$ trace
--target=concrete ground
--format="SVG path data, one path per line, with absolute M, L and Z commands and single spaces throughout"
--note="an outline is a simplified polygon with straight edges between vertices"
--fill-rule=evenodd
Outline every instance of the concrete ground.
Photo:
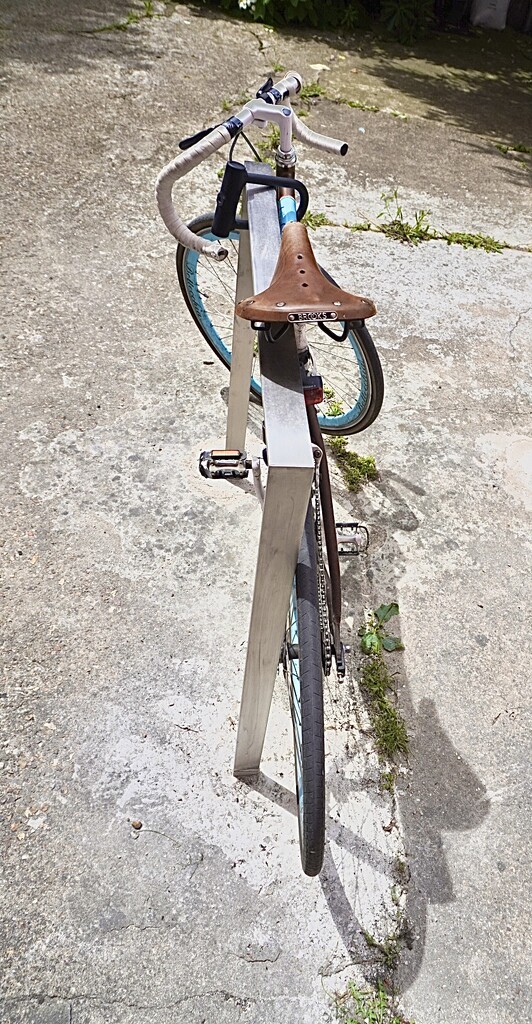
M 3 1018 L 7 1024 L 198 1024 L 202 1021 L 313 1024 L 335 1020 L 333 994 L 375 977 L 380 954 L 364 940 L 364 930 L 382 942 L 397 929 L 398 914 L 408 922 L 395 979 L 405 1013 L 419 1024 L 513 1024 L 530 1016 L 530 832 L 529 547 L 531 506 L 529 417 L 532 254 L 520 248 L 495 255 L 438 242 L 410 248 L 378 235 L 331 227 L 315 232 L 316 249 L 343 286 L 375 297 L 380 312 L 373 324 L 388 391 L 381 417 L 357 443 L 357 451 L 375 454 L 381 478 L 354 501 L 335 474 L 339 511 L 364 517 L 372 530 L 371 555 L 345 571 L 346 633 L 353 641 L 365 607 L 398 599 L 404 652 L 393 663 L 413 748 L 395 800 L 379 791 L 379 768 L 357 686 L 357 658 L 346 683 L 327 687 L 329 823 L 326 862 L 319 880 L 300 873 L 288 712 L 282 685 L 276 692 L 261 779 L 251 788 L 231 776 L 259 519 L 257 504 L 247 491 L 202 481 L 195 470 L 198 451 L 223 437 L 227 379 L 192 326 L 174 280 L 173 246 L 155 212 L 152 182 L 183 136 L 220 116 L 221 101 L 252 92 L 277 61 L 322 82 L 329 96 L 345 95 L 354 68 L 398 109 L 406 95 L 404 65 L 366 54 L 331 36 L 279 35 L 189 5 L 155 8 L 163 16 L 105 34 L 89 32 L 126 15 L 129 3 L 23 0 L 3 13 L 6 68 L 3 97 L 4 269 L 3 332 L 4 616 L 3 880 Z M 444 230 L 482 231 L 521 247 L 532 244 L 527 164 L 495 150 L 484 127 L 475 134 L 474 102 L 427 111 L 427 90 L 407 121 L 319 100 L 308 122 L 356 141 L 342 166 L 309 151 L 300 154 L 313 208 L 339 223 L 379 214 L 382 192 L 398 188 L 407 215 L 423 206 Z M 218 181 L 214 161 L 179 200 L 188 216 L 211 208 Z M 516 95 L 506 81 L 511 141 L 519 141 Z M 248 449 L 260 450 L 260 418 L 252 416 Z

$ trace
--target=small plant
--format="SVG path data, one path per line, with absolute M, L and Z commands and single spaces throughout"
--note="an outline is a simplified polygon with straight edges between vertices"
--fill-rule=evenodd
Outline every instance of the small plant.
M 376 230 L 391 238 L 414 245 L 427 241 L 446 241 L 448 245 L 455 244 L 461 245 L 465 248 L 476 248 L 492 253 L 500 253 L 506 248 L 511 248 L 508 243 L 499 241 L 490 236 L 465 232 L 438 232 L 430 224 L 429 220 L 430 212 L 422 209 L 414 212 L 415 220 L 413 224 L 406 220 L 400 203 L 397 189 L 390 193 L 382 193 L 381 198 L 384 203 L 384 208 L 378 215 L 378 219 L 389 218 L 384 222 L 364 228 L 364 225 L 346 224 L 351 230 Z
M 158 16 L 154 10 L 153 0 L 142 0 L 142 4 L 143 10 L 139 12 L 132 10 L 128 11 L 124 20 L 110 23 L 95 29 L 89 30 L 89 34 L 94 34 L 112 31 L 126 31 L 130 25 L 138 24 L 142 19 L 150 19 Z
M 323 212 L 313 213 L 307 210 L 303 218 L 303 222 L 305 225 L 313 230 L 325 226 L 337 226 L 334 221 L 330 220 Z
M 455 244 L 459 244 L 466 248 L 470 248 L 481 249 L 487 252 L 500 253 L 505 249 L 510 247 L 504 242 L 500 242 L 492 237 L 479 234 L 474 234 L 463 232 L 449 232 L 438 237 L 448 242 L 448 245 Z
M 379 653 L 383 650 L 390 652 L 404 649 L 403 645 L 399 638 L 388 635 L 384 627 L 391 618 L 399 614 L 399 607 L 396 601 L 389 604 L 383 604 L 370 615 L 367 621 L 358 632 L 361 637 L 361 649 L 363 653 L 369 655 Z
M 374 457 L 370 456 L 365 457 L 349 450 L 347 446 L 347 439 L 343 436 L 327 438 L 327 443 L 337 462 L 349 490 L 357 492 L 364 483 L 379 478 Z
M 415 212 L 415 224 L 411 224 L 404 218 L 403 211 L 399 201 L 397 188 L 391 194 L 381 193 L 381 199 L 384 203 L 384 210 L 378 214 L 378 219 L 388 217 L 387 221 L 381 225 L 381 231 L 387 236 L 415 245 L 422 241 L 434 239 L 436 235 L 429 222 L 430 211 L 420 210 Z
M 366 691 L 369 698 L 369 715 L 375 738 L 375 746 L 380 757 L 387 760 L 394 760 L 399 754 L 408 755 L 408 737 L 405 723 L 397 709 L 388 697 L 388 692 L 394 690 L 388 669 L 384 661 L 382 653 L 369 658 L 363 666 L 361 680 L 362 689 Z
M 374 938 L 370 933 L 363 931 L 363 934 L 368 947 L 375 949 L 381 954 L 383 964 L 388 970 L 393 971 L 396 967 L 399 959 L 400 951 L 399 942 L 400 944 L 400 935 L 396 934 L 388 937 L 381 942 Z
M 388 771 L 381 772 L 379 783 L 381 791 L 390 793 L 392 796 L 395 790 L 396 773 L 392 770 Z
M 402 886 L 406 886 L 406 885 L 410 879 L 410 872 L 407 863 L 401 857 L 397 857 L 395 861 L 394 867 L 396 875 L 399 881 Z
M 413 1020 L 409 1023 L 395 1008 L 392 998 L 386 991 L 382 983 L 378 984 L 376 989 L 362 988 L 351 982 L 345 994 L 336 998 L 336 1007 L 338 1018 L 343 1024 L 414 1024 Z
M 337 97 L 333 102 L 347 106 L 353 109 L 358 109 L 369 112 L 379 112 L 380 108 L 376 105 L 368 104 L 358 100 L 352 100 L 345 97 Z
M 368 616 L 367 621 L 360 627 L 361 649 L 365 656 L 361 676 L 361 687 L 368 697 L 369 702 L 368 711 L 375 738 L 375 746 L 380 757 L 391 762 L 401 755 L 408 755 L 408 737 L 405 723 L 388 694 L 395 692 L 393 682 L 384 658 L 384 652 L 403 650 L 403 644 L 399 638 L 389 635 L 384 627 L 389 620 L 399 613 L 398 603 L 394 602 L 386 605 L 382 605 Z
M 342 415 L 345 411 L 343 403 L 337 399 L 336 395 L 333 388 L 330 385 L 324 384 L 324 398 L 326 409 L 326 414 L 331 417 Z
M 509 144 L 495 143 L 497 149 L 504 154 L 507 154 L 509 152 L 516 152 L 526 154 L 532 154 L 532 146 L 527 145 L 520 143 L 513 144 Z
M 286 70 L 285 66 L 281 63 L 275 62 L 272 67 L 272 73 L 275 74 L 280 73 L 284 73 Z
M 277 126 L 271 126 L 268 134 L 259 141 L 255 142 L 255 146 L 263 162 L 268 163 L 275 171 L 275 153 L 278 147 L 280 139 L 280 133 Z
M 314 81 L 302 87 L 298 95 L 298 99 L 305 102 L 325 95 L 326 91 L 324 87 L 320 85 L 319 81 Z
M 388 31 L 392 34 L 403 44 L 410 45 L 417 40 L 424 31 L 428 20 L 433 12 L 433 3 L 429 0 L 383 0 L 381 7 L 381 17 Z

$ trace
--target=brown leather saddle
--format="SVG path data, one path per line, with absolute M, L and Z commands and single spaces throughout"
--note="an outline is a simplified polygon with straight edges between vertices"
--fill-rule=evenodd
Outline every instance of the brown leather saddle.
M 366 298 L 349 294 L 330 282 L 321 271 L 315 259 L 305 224 L 294 222 L 286 225 L 282 233 L 279 256 L 270 286 L 258 294 L 237 303 L 236 312 L 241 318 L 252 321 L 268 323 L 273 322 L 290 322 L 345 321 L 365 319 L 376 314 L 376 308 L 372 301 Z

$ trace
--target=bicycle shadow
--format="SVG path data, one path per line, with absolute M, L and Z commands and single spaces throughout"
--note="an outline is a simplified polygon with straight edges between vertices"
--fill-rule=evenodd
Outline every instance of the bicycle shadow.
M 363 835 L 359 835 L 329 816 L 326 822 L 326 842 L 323 867 L 318 878 L 336 928 L 348 955 L 348 959 L 344 966 L 354 962 L 366 968 L 365 976 L 374 977 L 377 960 L 364 939 L 364 929 L 353 909 L 354 896 L 348 897 L 331 851 L 332 844 L 352 862 L 363 865 L 373 871 L 384 873 L 390 868 L 386 855 L 372 844 Z M 298 813 L 296 796 L 294 792 L 261 771 L 256 777 L 242 780 L 244 784 L 296 818 Z M 328 792 L 334 790 L 327 778 Z
M 430 905 L 452 903 L 455 889 L 444 850 L 444 833 L 454 831 L 465 832 L 478 827 L 490 811 L 485 786 L 461 755 L 441 723 L 436 702 L 424 696 L 416 707 L 409 686 L 403 653 L 391 654 L 391 669 L 397 682 L 399 710 L 406 723 L 411 745 L 406 775 L 399 777 L 394 800 L 383 796 L 374 752 L 368 756 L 368 739 L 356 721 L 356 707 L 364 697 L 358 693 L 358 628 L 365 608 L 396 600 L 397 584 L 407 566 L 397 535 L 414 533 L 420 525 L 415 505 L 425 497 L 424 488 L 392 470 L 356 498 L 356 518 L 379 524 L 371 533 L 375 541 L 368 556 L 348 562 L 343 573 L 344 619 L 353 622 L 351 642 L 355 656 L 351 677 L 338 686 L 335 706 L 329 713 L 346 744 L 329 757 L 326 782 L 330 814 L 328 818 L 324 864 L 318 880 L 346 956 L 338 961 L 342 970 L 355 963 L 369 982 L 381 976 L 404 992 L 417 977 L 423 958 Z M 387 918 L 382 913 L 383 893 L 388 890 L 388 935 L 400 934 L 399 958 L 392 971 L 384 965 L 381 952 L 366 939 L 380 913 L 380 938 Z M 296 794 L 277 781 L 261 773 L 254 779 L 246 780 L 249 787 L 297 818 Z M 338 507 L 355 504 L 333 477 L 334 497 Z M 403 889 L 401 922 L 389 898 L 392 887 Z
M 436 702 L 424 696 L 416 707 L 408 682 L 404 654 L 396 653 L 390 657 L 398 692 L 398 708 L 406 723 L 410 742 L 407 774 L 398 778 L 394 803 L 403 838 L 408 878 L 395 877 L 406 892 L 403 921 L 399 929 L 402 940 L 399 959 L 392 981 L 403 991 L 410 986 L 418 974 L 423 957 L 426 936 L 428 911 L 431 904 L 447 904 L 455 899 L 453 881 L 445 855 L 443 836 L 448 831 L 465 832 L 478 827 L 488 814 L 490 805 L 485 786 L 461 755 L 441 723 Z M 396 534 L 413 532 L 420 526 L 413 502 L 424 497 L 424 489 L 395 472 L 384 472 L 375 487 L 357 496 L 357 516 L 371 524 L 372 515 L 378 520 L 380 533 L 376 550 L 368 555 L 365 569 L 361 572 L 361 563 L 347 565 L 343 575 L 345 617 L 353 616 L 353 647 L 357 646 L 356 629 L 361 620 L 364 607 L 376 607 L 385 599 L 387 603 L 397 599 L 397 580 L 404 574 L 406 565 Z M 330 855 L 320 878 L 325 897 L 339 933 L 348 949 L 360 948 L 360 942 L 352 940 L 358 924 L 346 898 L 345 887 Z M 363 971 L 368 962 L 367 956 L 358 961 Z M 377 782 L 373 787 L 375 800 L 379 798 Z M 343 490 L 338 499 L 345 504 L 346 496 Z M 425 690 L 431 692 L 430 679 Z M 368 975 L 375 977 L 372 966 Z

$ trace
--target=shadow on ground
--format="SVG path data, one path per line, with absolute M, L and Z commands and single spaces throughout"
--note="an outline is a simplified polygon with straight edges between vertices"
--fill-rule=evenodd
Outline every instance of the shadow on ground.
M 412 47 L 404 47 L 381 32 L 358 31 L 354 35 L 300 28 L 275 28 L 275 55 L 281 56 L 299 42 L 308 44 L 315 43 L 322 47 L 326 64 L 327 50 L 347 54 L 357 62 L 358 75 L 353 78 L 351 61 L 335 68 L 335 86 L 344 98 L 383 105 L 378 94 L 383 90 L 397 93 L 396 104 L 401 111 L 401 97 L 413 100 L 415 112 L 425 117 L 449 122 L 465 130 L 514 142 L 527 142 L 523 135 L 529 122 L 528 111 L 532 73 L 532 41 L 530 37 L 507 28 L 504 32 L 474 30 L 468 35 L 429 33 Z M 203 18 L 224 18 L 218 7 L 195 3 L 192 7 L 193 15 Z M 373 90 L 360 92 L 360 81 L 373 80 Z M 259 33 L 267 31 L 262 25 L 248 21 L 248 26 Z M 326 75 L 321 78 L 323 85 L 328 86 Z
M 406 903 L 403 922 L 399 930 L 403 940 L 392 983 L 403 993 L 417 977 L 423 959 L 428 913 L 431 904 L 445 904 L 454 901 L 453 882 L 445 856 L 442 834 L 453 831 L 464 832 L 477 828 L 490 812 L 484 784 L 462 757 L 440 721 L 436 703 L 431 697 L 431 679 L 426 680 L 426 697 L 415 706 L 410 692 L 403 655 L 397 653 L 394 658 L 400 712 L 406 721 L 410 742 L 410 750 L 407 777 L 401 777 L 396 796 L 407 860 L 406 866 L 398 865 L 398 883 L 406 888 Z M 361 560 L 352 560 L 343 576 L 344 614 L 359 623 L 362 609 L 398 599 L 381 576 L 382 560 L 397 582 L 404 571 L 403 555 L 392 534 L 397 531 L 414 532 L 418 526 L 417 517 L 403 493 L 411 491 L 419 497 L 424 493 L 419 487 L 395 473 L 384 473 L 377 486 L 387 500 L 387 512 L 379 511 L 379 529 L 384 522 L 386 537 L 376 538 L 377 550 L 369 556 L 365 567 Z M 320 879 L 330 911 L 342 940 L 368 980 L 374 980 L 376 971 L 375 950 L 369 949 L 329 852 Z M 363 494 L 357 495 L 356 514 L 371 521 L 372 512 Z M 329 840 L 336 842 L 338 838 L 329 829 Z M 377 972 L 387 973 L 377 959 Z M 354 670 L 353 687 L 358 673 Z
M 143 26 L 151 19 L 144 19 L 122 31 L 111 27 L 106 31 L 100 31 L 104 27 L 124 23 L 132 10 L 141 15 L 141 8 L 128 0 L 113 0 L 109 3 L 52 0 L 44 6 L 32 0 L 20 0 L 14 9 L 2 11 L 1 25 L 4 47 L 4 65 L 7 54 L 10 63 L 16 61 L 32 65 L 40 65 L 54 75 L 73 74 L 81 67 L 89 65 L 116 52 L 122 62 L 130 57 L 136 70 L 152 68 L 153 52 L 146 33 L 144 47 L 141 39 Z

